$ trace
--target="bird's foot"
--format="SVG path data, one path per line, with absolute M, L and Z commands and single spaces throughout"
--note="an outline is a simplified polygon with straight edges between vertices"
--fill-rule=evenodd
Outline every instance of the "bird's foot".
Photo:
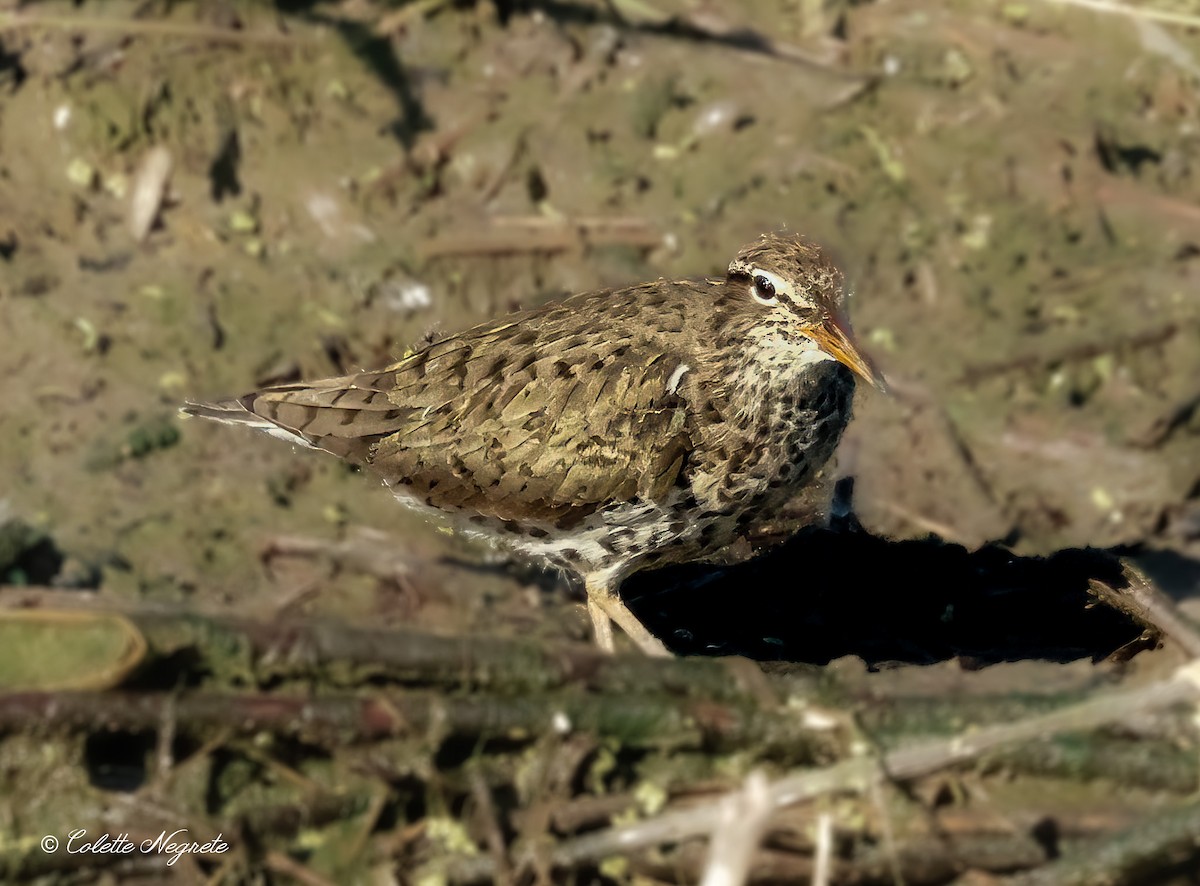
M 671 658 L 673 653 L 640 622 L 626 606 L 616 591 L 604 584 L 587 581 L 588 609 L 592 619 L 597 646 L 610 653 L 614 651 L 611 623 L 615 622 L 647 656 Z

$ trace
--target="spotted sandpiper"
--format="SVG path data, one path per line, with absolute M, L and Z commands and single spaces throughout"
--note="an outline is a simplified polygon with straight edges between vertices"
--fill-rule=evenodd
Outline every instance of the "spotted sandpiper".
M 258 429 L 297 445 L 324 450 L 376 473 L 400 502 L 460 531 L 497 541 L 583 576 L 597 641 L 611 651 L 613 621 L 650 655 L 670 654 L 622 603 L 618 589 L 625 576 L 646 567 L 711 557 L 778 512 L 830 458 L 849 419 L 856 376 L 882 388 L 882 377 L 856 343 L 845 312 L 842 277 L 815 244 L 796 236 L 767 235 L 739 250 L 723 277 L 651 282 L 622 289 L 588 292 L 496 320 L 432 343 L 379 370 L 266 388 L 234 399 L 185 405 L 187 413 Z

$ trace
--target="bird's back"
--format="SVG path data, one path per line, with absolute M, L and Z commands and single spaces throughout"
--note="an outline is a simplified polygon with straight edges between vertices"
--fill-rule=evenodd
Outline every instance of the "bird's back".
M 696 301 L 712 295 L 709 281 L 660 282 L 626 289 L 588 293 L 494 321 L 429 344 L 383 369 L 304 383 L 279 385 L 215 404 L 189 404 L 185 411 L 208 418 L 250 426 L 301 445 L 322 449 L 371 469 L 393 488 L 433 508 L 470 511 L 503 520 L 547 522 L 567 526 L 614 502 L 662 498 L 675 483 L 694 442 L 680 390 L 683 374 L 696 365 Z

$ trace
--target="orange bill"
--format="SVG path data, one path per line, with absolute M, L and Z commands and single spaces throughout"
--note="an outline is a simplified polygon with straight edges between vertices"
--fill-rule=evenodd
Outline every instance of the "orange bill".
M 848 321 L 844 315 L 834 315 L 809 332 L 810 337 L 825 351 L 850 369 L 865 381 L 881 391 L 887 392 L 887 384 L 882 374 L 858 344 L 854 336 Z

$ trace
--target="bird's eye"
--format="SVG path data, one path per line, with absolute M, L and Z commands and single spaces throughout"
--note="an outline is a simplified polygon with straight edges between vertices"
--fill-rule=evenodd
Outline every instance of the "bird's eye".
M 766 303 L 773 303 L 777 297 L 775 286 L 766 276 L 760 274 L 753 277 L 754 292 L 755 297 L 760 301 Z

